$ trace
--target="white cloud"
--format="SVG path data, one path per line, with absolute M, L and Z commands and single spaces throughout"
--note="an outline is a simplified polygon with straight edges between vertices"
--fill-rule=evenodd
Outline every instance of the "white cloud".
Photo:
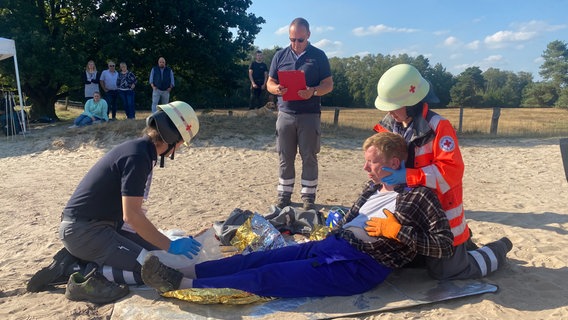
M 275 31 L 275 34 L 278 35 L 287 35 L 289 31 L 289 25 L 284 25 L 286 26 L 281 27 Z
M 532 32 L 522 31 L 516 32 L 505 30 L 507 31 L 499 31 L 492 35 L 486 37 L 484 41 L 489 47 L 494 48 L 500 48 L 505 47 L 513 43 L 522 42 L 530 40 L 537 36 L 537 32 Z
M 520 31 L 531 32 L 551 32 L 567 28 L 567 24 L 557 25 L 549 25 L 546 21 L 532 20 L 531 21 L 522 23 L 515 23 L 511 25 Z
M 476 50 L 479 49 L 480 45 L 481 42 L 479 40 L 475 40 L 465 45 L 465 47 L 472 50 Z
M 319 34 L 324 33 L 330 31 L 334 31 L 335 29 L 334 27 L 330 26 L 316 26 L 318 27 L 314 27 L 310 28 L 312 33 Z
M 541 56 L 538 57 L 533 60 L 533 61 L 535 64 L 542 65 L 543 61 L 544 63 L 544 58 Z
M 445 39 L 443 43 L 444 45 L 449 47 L 458 46 L 460 43 L 459 39 L 453 36 L 450 36 Z
M 379 34 L 384 33 L 409 33 L 418 32 L 418 29 L 402 28 L 398 28 L 386 26 L 386 25 L 381 24 L 377 25 L 365 27 L 358 27 L 352 30 L 352 33 L 356 36 L 366 36 Z
M 343 50 L 343 46 L 342 42 L 338 41 L 332 41 L 328 39 L 323 39 L 311 44 L 318 48 L 324 51 L 328 57 L 340 57 L 343 53 L 342 48 Z
M 520 49 L 524 48 L 524 43 L 539 36 L 544 33 L 551 32 L 567 28 L 568 25 L 564 24 L 556 25 L 551 25 L 544 21 L 532 20 L 531 21 L 511 24 L 511 25 L 514 30 L 503 30 L 486 37 L 484 41 L 490 48 L 501 48 L 511 46 L 515 46 L 515 48 Z
M 449 33 L 449 30 L 437 30 L 439 31 L 435 31 L 432 33 L 436 36 L 441 36 Z
M 493 55 L 489 56 L 482 60 L 485 62 L 492 63 L 498 62 L 503 60 L 503 56 L 501 55 Z

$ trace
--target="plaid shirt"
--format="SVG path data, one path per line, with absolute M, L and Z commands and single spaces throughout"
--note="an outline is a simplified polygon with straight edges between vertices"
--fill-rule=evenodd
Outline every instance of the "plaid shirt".
M 431 189 L 421 186 L 414 188 L 407 188 L 400 186 L 394 190 L 398 193 L 396 201 L 396 208 L 393 214 L 401 224 L 401 228 L 397 236 L 398 241 L 384 237 L 377 237 L 375 242 L 370 243 L 364 242 L 356 237 L 351 231 L 343 229 L 343 225 L 359 215 L 360 208 L 368 199 L 373 194 L 379 189 L 380 185 L 375 185 L 372 181 L 368 181 L 359 199 L 353 205 L 333 233 L 344 239 L 357 249 L 368 254 L 380 263 L 391 268 L 399 268 L 413 260 L 417 254 L 437 258 L 450 257 L 453 253 L 453 238 L 448 221 L 437 197 Z

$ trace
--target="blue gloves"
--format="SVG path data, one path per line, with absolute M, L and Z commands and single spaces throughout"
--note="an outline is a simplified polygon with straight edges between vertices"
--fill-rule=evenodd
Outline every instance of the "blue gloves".
M 405 163 L 406 162 L 402 161 L 401 166 L 398 170 L 394 170 L 390 168 L 385 167 L 381 168 L 386 171 L 391 172 L 391 175 L 385 177 L 381 179 L 381 182 L 388 185 L 393 185 L 402 184 L 406 183 L 406 170 Z
M 191 259 L 198 254 L 201 249 L 201 244 L 192 237 L 186 237 L 171 241 L 168 251 L 170 253 L 180 255 L 178 254 L 182 254 Z

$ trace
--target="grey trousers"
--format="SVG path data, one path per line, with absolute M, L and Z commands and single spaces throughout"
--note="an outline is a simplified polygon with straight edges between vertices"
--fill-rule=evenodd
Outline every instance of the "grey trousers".
M 315 199 L 318 182 L 318 162 L 317 155 L 320 151 L 321 135 L 321 116 L 319 113 L 301 114 L 292 114 L 279 112 L 276 124 L 276 149 L 279 155 L 279 181 L 277 190 L 279 197 L 289 197 L 293 192 L 295 181 L 295 160 L 298 150 L 300 154 L 302 162 L 301 184 L 302 186 L 301 192 L 302 198 Z
M 59 236 L 64 245 L 71 254 L 82 260 L 96 263 L 100 267 L 104 265 L 123 270 L 136 272 L 140 272 L 141 266 L 137 259 L 142 250 L 155 250 L 156 248 L 148 243 L 136 234 L 125 231 L 117 231 L 117 223 L 108 221 L 76 221 L 72 222 L 63 220 L 60 225 Z
M 506 260 L 507 249 L 504 243 L 500 241 L 495 241 L 475 250 L 467 251 L 465 243 L 454 248 L 454 253 L 452 257 L 440 259 L 430 258 L 425 259 L 427 271 L 433 278 L 441 280 L 459 280 L 480 278 L 494 272 L 504 264 Z

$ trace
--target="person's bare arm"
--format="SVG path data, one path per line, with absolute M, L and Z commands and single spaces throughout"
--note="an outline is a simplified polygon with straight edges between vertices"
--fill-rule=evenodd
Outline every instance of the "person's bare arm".
M 169 238 L 160 232 L 145 215 L 142 208 L 143 197 L 132 197 L 122 196 L 123 214 L 123 220 L 131 226 L 142 238 L 163 250 L 168 251 L 170 244 Z

